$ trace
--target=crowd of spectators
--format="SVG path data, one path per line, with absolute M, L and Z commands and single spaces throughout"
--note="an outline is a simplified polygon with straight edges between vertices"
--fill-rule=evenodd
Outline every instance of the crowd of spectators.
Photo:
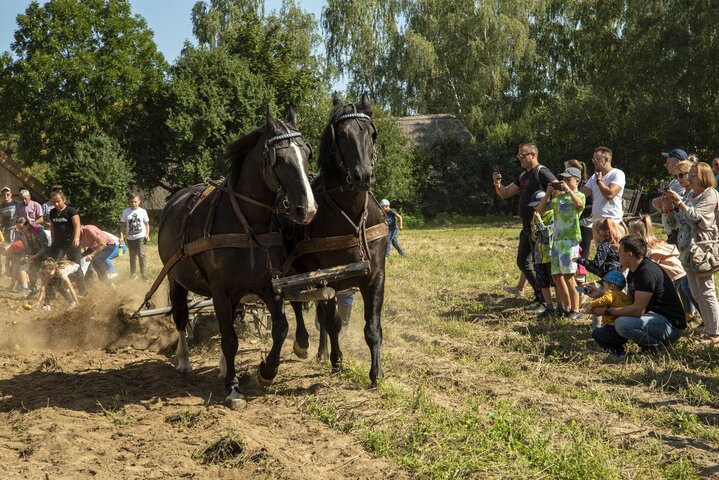
M 501 172 L 496 168 L 492 178 L 496 194 L 503 199 L 519 194 L 519 216 L 522 222 L 516 261 L 521 274 L 518 286 L 505 286 L 505 291 L 521 295 L 524 279 L 534 290 L 532 301 L 524 310 L 541 318 L 564 316 L 576 321 L 584 316 L 579 304 L 587 300 L 584 312 L 593 316 L 592 337 L 614 357 L 624 357 L 624 345 L 631 340 L 645 352 L 654 352 L 682 338 L 689 321 L 702 319 L 703 333 L 696 341 L 706 345 L 719 345 L 719 309 L 713 277 L 719 269 L 719 231 L 716 214 L 719 204 L 719 193 L 716 188 L 719 177 L 719 158 L 714 159 L 711 165 L 698 161 L 679 148 L 661 154 L 671 181 L 662 183 L 661 195 L 650 202 L 659 214 L 668 236 L 666 243 L 655 236 L 650 216 L 641 214 L 626 223 L 622 199 L 626 181 L 624 172 L 613 165 L 612 149 L 603 146 L 595 147 L 592 158 L 594 172 L 588 179 L 584 162 L 574 159 L 565 162 L 565 170 L 557 177 L 547 168 L 539 163 L 539 149 L 531 142 L 518 146 L 517 160 L 524 171 L 511 183 L 503 186 Z M 598 278 L 598 283 L 585 283 L 582 267 Z M 594 258 L 589 254 L 592 243 L 595 248 Z M 555 290 L 556 306 L 553 300 L 551 286 Z
M 114 288 L 113 279 L 118 275 L 113 261 L 129 247 L 130 253 L 130 274 L 132 279 L 136 279 L 136 264 L 139 263 L 141 278 L 146 281 L 145 243 L 150 239 L 150 227 L 148 214 L 140 205 L 140 197 L 133 193 L 128 200 L 129 206 L 121 215 L 119 225 L 119 237 L 94 225 L 83 224 L 78 210 L 69 203 L 61 185 L 53 185 L 48 202 L 42 205 L 31 198 L 30 192 L 22 188 L 18 193 L 19 199 L 15 199 L 9 186 L 1 189 L 2 201 L 0 205 L 0 251 L 5 258 L 0 263 L 0 274 L 4 266 L 5 274 L 10 278 L 9 289 L 25 293 L 28 301 L 26 308 L 40 306 L 47 310 L 52 308 L 51 302 L 59 295 L 66 299 L 69 308 L 75 308 L 79 302 L 79 298 L 87 295 L 89 285 L 96 285 L 100 288 Z

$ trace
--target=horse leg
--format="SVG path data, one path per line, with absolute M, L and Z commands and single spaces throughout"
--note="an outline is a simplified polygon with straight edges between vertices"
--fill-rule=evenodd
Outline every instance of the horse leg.
M 169 281 L 169 297 L 172 307 L 172 316 L 178 332 L 178 342 L 176 352 L 178 363 L 176 369 L 178 372 L 186 374 L 192 372 L 192 366 L 189 359 L 189 349 L 187 339 L 186 329 L 189 317 L 188 304 L 187 306 L 188 291 L 171 278 Z
M 221 350 L 220 354 L 218 366 L 219 369 L 218 376 L 219 379 L 223 379 L 226 375 L 227 371 L 227 364 L 226 359 L 224 355 Z M 237 303 L 234 307 L 235 312 L 233 318 L 237 320 L 238 316 L 242 324 L 244 320 L 245 312 L 244 307 L 241 303 Z
M 362 288 L 362 296 L 364 300 L 365 314 L 365 323 L 364 332 L 365 340 L 370 350 L 371 356 L 371 367 L 369 373 L 372 388 L 376 388 L 378 378 L 383 378 L 384 374 L 381 364 L 381 347 L 382 341 L 381 312 L 384 298 L 383 291 L 383 282 L 378 288 Z
M 290 302 L 295 315 L 296 323 L 296 329 L 295 340 L 293 344 L 293 351 L 298 358 L 306 359 L 308 355 L 309 341 L 309 335 L 304 322 L 303 311 L 303 304 L 298 302 Z
M 317 361 L 321 362 L 329 360 L 328 337 L 325 325 L 326 322 L 324 318 L 325 311 L 325 307 L 321 305 L 325 302 L 319 301 L 316 304 L 316 313 L 317 323 L 319 327 L 319 335 L 318 350 L 316 356 Z
M 330 360 L 332 367 L 332 373 L 338 373 L 342 368 L 342 353 L 339 344 L 339 333 L 342 325 L 342 321 L 338 313 L 336 298 L 331 300 L 319 302 L 321 306 L 319 311 L 322 311 L 320 318 L 324 320 L 324 324 L 320 322 L 325 329 L 330 343 Z
M 238 348 L 238 339 L 234 329 L 234 319 L 235 309 L 230 299 L 224 291 L 213 291 L 213 304 L 220 331 L 221 339 L 221 348 L 225 363 L 226 370 L 225 375 L 225 385 L 229 393 L 225 400 L 225 404 L 231 408 L 235 409 L 240 408 L 245 405 L 244 397 L 239 390 L 239 382 L 236 377 L 235 364 L 235 359 Z
M 272 346 L 265 360 L 260 363 L 258 379 L 261 384 L 266 385 L 271 385 L 277 374 L 280 361 L 280 356 L 282 347 L 288 332 L 288 324 L 284 310 L 284 298 L 280 295 L 274 295 L 272 302 L 265 302 L 270 310 L 272 321 Z

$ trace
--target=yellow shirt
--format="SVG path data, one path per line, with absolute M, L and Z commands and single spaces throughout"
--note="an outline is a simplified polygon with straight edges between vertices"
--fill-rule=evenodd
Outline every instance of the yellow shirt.
M 617 290 L 606 290 L 602 296 L 590 302 L 592 307 L 618 307 L 628 305 L 632 303 L 628 296 L 624 292 Z M 602 315 L 602 326 L 609 325 L 613 323 L 617 316 L 611 315 Z

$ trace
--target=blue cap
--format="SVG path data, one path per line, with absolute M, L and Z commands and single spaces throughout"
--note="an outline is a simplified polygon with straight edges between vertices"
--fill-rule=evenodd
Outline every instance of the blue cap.
M 542 199 L 546 196 L 546 192 L 541 190 L 538 190 L 533 193 L 531 202 L 527 204 L 530 207 L 534 207 L 538 205 Z
M 674 149 L 669 152 L 662 152 L 661 155 L 666 158 L 673 157 L 681 160 L 685 160 L 689 159 L 687 154 L 684 150 L 680 149 L 676 148 L 678 149 Z
M 390 205 L 390 201 L 387 199 L 382 199 L 380 202 L 380 206 L 388 206 Z
M 612 270 L 605 275 L 603 279 L 604 283 L 605 282 L 611 283 L 618 286 L 622 289 L 626 286 L 626 279 L 622 273 L 616 270 Z

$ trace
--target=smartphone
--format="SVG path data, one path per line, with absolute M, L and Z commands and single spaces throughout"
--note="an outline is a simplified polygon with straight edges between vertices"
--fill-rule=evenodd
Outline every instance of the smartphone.
M 496 164 L 494 167 L 493 165 L 493 172 L 496 173 L 501 173 L 499 168 Z
M 586 287 L 577 285 L 576 287 L 575 285 L 576 290 L 581 294 L 585 294 L 585 295 L 589 293 Z
M 662 193 L 670 189 L 669 184 L 666 180 L 662 180 L 660 183 L 660 185 L 659 189 Z
M 550 185 L 556 190 L 561 189 L 562 189 L 562 182 L 552 182 Z

